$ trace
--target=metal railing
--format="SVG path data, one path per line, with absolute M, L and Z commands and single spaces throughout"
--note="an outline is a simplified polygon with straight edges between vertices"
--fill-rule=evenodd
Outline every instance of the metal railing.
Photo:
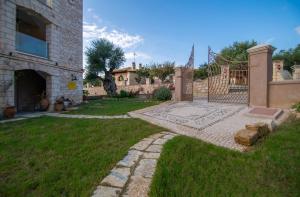
M 48 43 L 45 41 L 20 32 L 16 32 L 16 49 L 17 51 L 33 55 L 38 56 L 45 58 L 48 58 Z

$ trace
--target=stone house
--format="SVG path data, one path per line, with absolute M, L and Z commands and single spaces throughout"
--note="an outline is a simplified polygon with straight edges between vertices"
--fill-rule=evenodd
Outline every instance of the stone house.
M 114 79 L 115 77 L 115 82 L 117 86 L 123 86 L 136 85 L 139 83 L 136 80 L 136 79 L 138 76 L 136 72 L 137 70 L 135 66 L 135 64 L 134 62 L 132 67 L 128 67 L 114 70 L 113 73 Z
M 16 106 L 18 111 L 33 111 L 38 110 L 40 95 L 45 92 L 50 102 L 50 110 L 53 109 L 53 105 L 58 97 L 63 96 L 77 103 L 82 102 L 82 75 L 83 71 L 82 66 L 82 32 L 83 0 L 0 0 L 0 110 L 9 105 Z

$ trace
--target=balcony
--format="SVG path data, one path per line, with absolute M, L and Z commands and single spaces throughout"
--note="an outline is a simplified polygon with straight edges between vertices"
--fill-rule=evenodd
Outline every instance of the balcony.
M 26 34 L 20 32 L 16 32 L 16 49 L 17 51 L 33 55 L 45 58 L 48 58 L 48 43 L 45 41 L 38 39 Z

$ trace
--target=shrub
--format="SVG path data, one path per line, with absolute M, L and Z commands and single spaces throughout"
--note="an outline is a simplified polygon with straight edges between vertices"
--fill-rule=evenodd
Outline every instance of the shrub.
M 171 92 L 168 88 L 164 87 L 161 87 L 157 89 L 154 92 L 154 98 L 161 101 L 171 100 L 172 97 L 172 93 Z
M 117 98 L 131 98 L 136 97 L 139 93 L 139 91 L 131 91 L 129 92 L 124 90 L 120 90 L 120 93 L 115 96 Z
M 127 91 L 123 90 L 121 90 L 119 96 L 121 98 L 129 97 L 129 93 Z
M 300 102 L 297 103 L 292 106 L 293 110 L 294 109 L 298 112 L 300 112 Z

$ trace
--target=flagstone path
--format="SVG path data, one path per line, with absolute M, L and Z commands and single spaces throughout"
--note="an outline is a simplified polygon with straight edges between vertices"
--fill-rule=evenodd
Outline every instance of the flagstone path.
M 155 134 L 148 137 L 139 142 L 130 148 L 127 155 L 120 161 L 116 165 L 110 172 L 101 182 L 100 184 L 94 192 L 92 197 L 115 197 L 119 196 L 124 197 L 147 197 L 149 191 L 152 178 L 154 174 L 158 159 L 159 158 L 164 144 L 169 140 L 178 135 L 170 132 L 160 132 L 162 133 Z

